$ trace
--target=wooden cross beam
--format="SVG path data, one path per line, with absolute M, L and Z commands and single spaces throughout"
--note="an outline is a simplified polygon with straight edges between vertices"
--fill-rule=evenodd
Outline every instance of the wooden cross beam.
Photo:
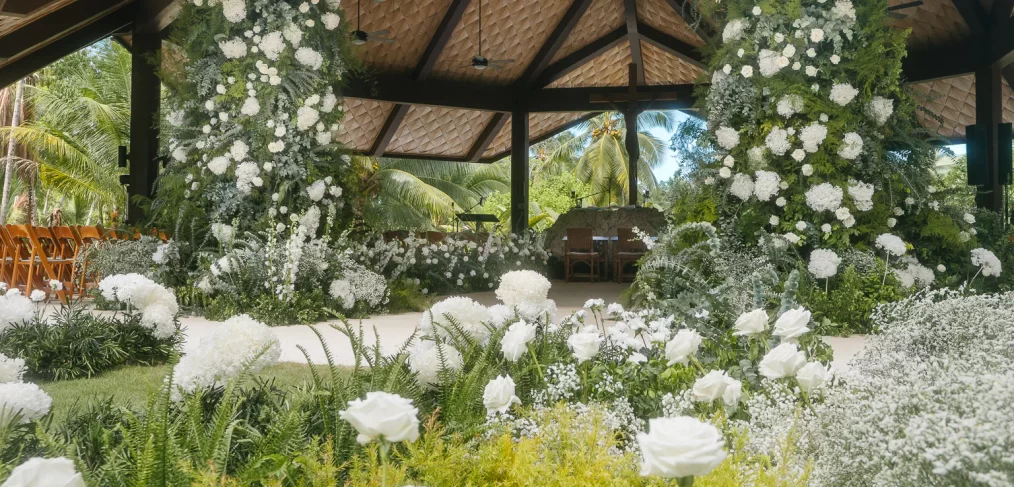
M 0 0 L 0 18 L 22 18 L 44 5 L 44 3 L 37 0 Z
M 601 103 L 613 105 L 618 111 L 625 111 L 633 108 L 641 112 L 656 101 L 672 101 L 680 99 L 680 94 L 674 91 L 664 92 L 651 91 L 641 92 L 637 80 L 641 71 L 635 62 L 628 65 L 628 91 L 624 93 L 594 93 L 588 96 L 591 103 Z

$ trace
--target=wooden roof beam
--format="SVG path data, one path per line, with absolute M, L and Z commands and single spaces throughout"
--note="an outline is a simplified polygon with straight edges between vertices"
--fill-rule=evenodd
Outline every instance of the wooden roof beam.
M 970 39 L 966 39 L 941 45 L 928 46 L 917 50 L 909 50 L 906 56 L 902 61 L 902 68 L 906 81 L 912 83 L 925 82 L 959 76 L 973 72 L 980 66 L 986 63 L 986 53 L 979 44 Z
M 542 46 L 517 83 L 518 87 L 522 90 L 526 90 L 531 87 L 548 66 L 587 10 L 592 0 L 574 0 L 561 20 Z
M 538 87 L 544 87 L 560 79 L 597 57 L 627 40 L 627 29 L 625 25 L 590 43 L 547 67 L 533 86 Z
M 601 115 L 602 112 L 593 112 L 582 116 L 574 121 L 564 124 L 552 130 L 537 137 L 530 139 L 530 146 L 546 140 L 582 124 L 595 117 Z M 508 149 L 502 152 L 480 160 L 479 162 L 486 162 L 490 163 L 498 161 L 510 155 L 512 149 Z
M 624 4 L 624 17 L 630 49 L 632 62 L 636 67 L 636 76 L 638 85 L 645 84 L 644 67 L 643 56 L 641 50 L 639 30 L 639 24 L 637 16 L 636 0 L 623 0 Z
M 688 27 L 692 28 L 698 36 L 702 38 L 706 43 L 717 35 L 715 29 L 703 18 L 693 18 L 693 8 L 692 3 L 686 0 L 666 0 L 670 7 L 681 17 Z
M 688 63 L 705 70 L 706 68 L 703 58 L 695 46 L 667 34 L 644 23 L 639 23 L 638 30 L 642 39 Z
M 22 18 L 41 7 L 45 6 L 45 4 L 36 0 L 0 0 L 0 18 Z
M 0 58 L 14 59 L 24 55 L 39 47 L 61 38 L 97 20 L 124 5 L 132 2 L 121 0 L 89 0 L 74 2 L 37 19 L 15 30 L 0 38 Z
M 995 0 L 987 11 L 978 1 L 966 0 L 951 0 L 971 32 L 972 41 L 976 46 L 974 50 L 976 57 L 985 54 L 985 58 L 978 61 L 987 65 L 996 64 L 1003 67 L 1014 62 L 1014 23 L 1011 19 L 1011 11 L 1014 7 L 1014 3 L 1010 0 Z
M 468 152 L 465 158 L 467 161 L 474 162 L 478 161 L 486 151 L 490 145 L 506 124 L 508 120 L 508 113 L 495 113 L 491 119 L 487 124 Z

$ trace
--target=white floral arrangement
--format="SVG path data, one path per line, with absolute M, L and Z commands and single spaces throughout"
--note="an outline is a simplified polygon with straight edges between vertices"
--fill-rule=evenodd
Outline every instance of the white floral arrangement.
M 124 274 L 105 277 L 98 283 L 98 288 L 104 299 L 113 302 L 118 302 L 126 304 L 129 311 L 141 313 L 141 323 L 152 330 L 152 334 L 157 338 L 167 338 L 175 334 L 178 328 L 176 318 L 179 313 L 179 307 L 175 296 L 172 291 L 148 278 L 139 274 Z

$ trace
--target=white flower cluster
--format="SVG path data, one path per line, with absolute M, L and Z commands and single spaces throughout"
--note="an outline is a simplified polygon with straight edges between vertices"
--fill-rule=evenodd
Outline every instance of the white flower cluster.
M 971 251 L 971 261 L 973 265 L 979 267 L 983 276 L 989 276 L 996 277 L 1000 275 L 1002 271 L 1002 264 L 998 257 L 991 251 L 983 248 L 976 248 Z
M 790 94 L 782 97 L 778 102 L 776 108 L 777 113 L 783 117 L 788 118 L 803 111 L 804 107 L 804 100 L 800 95 L 794 94 Z
M 746 201 L 753 195 L 755 186 L 753 181 L 750 175 L 745 173 L 736 173 L 730 186 L 730 193 L 743 201 Z
M 848 188 L 848 192 L 857 210 L 862 211 L 870 211 L 873 207 L 873 197 L 875 190 L 873 185 L 869 183 L 850 181 Z
M 738 146 L 740 139 L 740 135 L 736 130 L 726 126 L 721 126 L 715 133 L 719 146 L 727 150 L 731 150 L 737 146 Z
M 789 133 L 788 131 L 779 127 L 773 127 L 765 139 L 765 145 L 774 155 L 782 156 L 786 154 L 792 146 L 788 139 Z
M 346 269 L 344 277 L 331 282 L 329 292 L 332 297 L 341 303 L 342 307 L 347 310 L 355 308 L 357 302 L 362 302 L 370 309 L 374 309 L 386 303 L 388 296 L 388 288 L 386 279 L 381 275 L 358 265 L 354 265 Z
M 35 318 L 36 311 L 36 307 L 29 298 L 25 297 L 17 288 L 13 288 L 6 291 L 4 295 L 0 297 L 0 332 L 12 325 L 18 324 L 31 321 Z
M 14 357 L 12 358 L 0 353 L 0 384 L 5 383 L 18 383 L 22 381 L 25 370 L 25 361 L 22 359 Z
M 895 235 L 886 233 L 880 235 L 876 238 L 875 243 L 876 247 L 881 249 L 892 255 L 900 257 L 907 252 L 907 248 L 905 242 L 899 237 Z
M 168 338 L 177 332 L 176 315 L 180 312 L 175 296 L 172 291 L 144 276 L 132 273 L 104 277 L 97 287 L 106 300 L 124 303 L 141 314 L 143 324 L 151 329 L 154 336 L 158 338 Z
M 244 314 L 233 317 L 223 323 L 188 351 L 180 360 L 173 370 L 174 386 L 171 396 L 174 401 L 181 401 L 184 394 L 190 394 L 200 390 L 224 385 L 245 371 L 255 374 L 267 366 L 276 363 L 281 354 L 281 347 L 278 339 L 269 327 Z
M 781 179 L 777 172 L 760 170 L 755 173 L 756 179 L 754 185 L 754 193 L 759 201 L 768 201 L 780 191 Z
M 837 274 L 839 265 L 841 264 L 841 258 L 833 251 L 829 249 L 814 249 L 811 253 L 808 268 L 809 272 L 817 279 L 827 279 Z
M 440 378 L 442 374 L 450 374 L 461 370 L 463 363 L 462 355 L 450 345 L 426 339 L 418 341 L 413 348 L 409 350 L 407 362 L 411 371 L 415 373 L 420 386 L 431 388 L 441 383 Z
M 0 383 L 0 424 L 5 424 L 16 415 L 20 415 L 21 422 L 25 423 L 39 419 L 49 413 L 52 402 L 51 397 L 37 385 L 32 383 L 11 382 L 7 383 Z
M 433 305 L 422 317 L 418 326 L 419 331 L 425 336 L 444 338 L 450 338 L 456 330 L 460 330 L 477 342 L 484 343 L 488 340 L 492 331 L 489 327 L 490 316 L 487 308 L 469 297 L 456 296 L 447 298 Z
M 555 318 L 556 305 L 553 300 L 548 299 L 548 295 L 551 285 L 548 279 L 538 272 L 526 270 L 508 272 L 501 277 L 499 286 L 496 291 L 496 296 L 508 309 L 513 311 L 523 318 L 532 321 L 538 321 L 547 317 L 551 321 Z
M 837 83 L 832 86 L 829 97 L 831 101 L 841 106 L 847 106 L 858 94 L 858 90 L 848 83 Z
M 810 188 L 805 194 L 807 205 L 815 212 L 834 211 L 841 207 L 842 200 L 844 195 L 841 188 L 825 182 Z
M 879 96 L 874 96 L 866 106 L 866 113 L 879 125 L 884 125 L 893 113 L 894 109 L 894 100 Z

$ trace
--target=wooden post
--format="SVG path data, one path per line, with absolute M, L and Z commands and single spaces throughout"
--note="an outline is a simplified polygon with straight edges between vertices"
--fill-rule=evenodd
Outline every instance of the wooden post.
M 628 157 L 628 204 L 635 207 L 638 202 L 638 165 L 640 156 L 637 119 L 639 114 L 637 95 L 638 67 L 637 63 L 631 63 L 628 68 L 630 98 L 623 112 L 625 127 L 625 147 Z
M 977 152 L 981 155 L 985 168 L 985 184 L 978 187 L 975 200 L 978 207 L 985 208 L 998 212 L 1003 211 L 1003 189 L 1001 185 L 999 170 L 999 142 L 998 125 L 1003 122 L 1002 101 L 1002 86 L 1001 67 L 996 64 L 980 68 L 975 71 L 976 111 L 976 126 L 983 132 L 981 140 L 984 144 Z
M 514 234 L 521 234 L 527 231 L 528 227 L 529 203 L 529 150 L 530 146 L 528 116 L 528 111 L 514 110 L 511 118 L 512 134 L 511 163 L 511 227 Z
M 143 216 L 141 211 L 134 200 L 135 196 L 151 197 L 155 180 L 158 174 L 157 160 L 159 148 L 159 122 L 161 86 L 157 73 L 161 50 L 161 39 L 158 33 L 144 28 L 147 22 L 137 21 L 132 36 L 133 47 L 131 93 L 130 146 L 127 222 L 134 224 L 139 223 Z

